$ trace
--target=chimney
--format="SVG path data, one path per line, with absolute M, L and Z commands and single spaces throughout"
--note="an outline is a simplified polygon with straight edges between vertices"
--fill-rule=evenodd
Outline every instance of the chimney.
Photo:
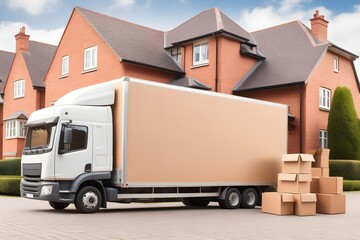
M 326 19 L 325 21 L 324 15 L 319 15 L 319 11 L 317 9 L 314 14 L 312 19 L 310 19 L 311 25 L 311 33 L 320 41 L 324 43 L 328 42 L 327 35 L 328 23 L 329 23 Z
M 16 43 L 16 52 L 21 51 L 27 51 L 29 47 L 29 35 L 25 34 L 25 26 L 21 27 L 19 33 L 15 35 Z

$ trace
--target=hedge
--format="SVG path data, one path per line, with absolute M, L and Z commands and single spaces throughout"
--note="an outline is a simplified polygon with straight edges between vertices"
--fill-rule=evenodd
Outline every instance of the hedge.
M 343 190 L 346 191 L 359 191 L 360 189 L 360 180 L 344 180 L 343 183 Z
M 22 177 L 18 176 L 2 175 L 4 176 L 0 176 L 0 194 L 3 195 L 7 195 L 20 196 L 20 184 L 21 178 Z
M 21 159 L 10 159 L 8 160 L 0 160 L 0 175 L 16 175 L 20 176 L 21 174 Z
M 329 161 L 330 169 L 330 176 L 341 176 L 346 180 L 360 180 L 360 161 L 356 160 L 331 160 Z

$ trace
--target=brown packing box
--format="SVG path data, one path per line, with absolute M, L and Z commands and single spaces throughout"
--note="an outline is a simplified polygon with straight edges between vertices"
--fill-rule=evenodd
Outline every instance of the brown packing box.
M 283 173 L 279 173 L 278 176 L 278 183 L 277 190 L 278 192 L 287 193 L 310 193 L 311 174 L 295 174 Z
M 312 180 L 310 184 L 310 193 L 319 193 L 319 178 L 317 177 L 312 177 Z
M 343 193 L 343 177 L 320 177 L 319 180 L 319 193 L 332 194 L 339 194 Z
M 294 196 L 293 194 L 283 193 L 271 192 L 267 192 L 262 194 L 262 212 L 267 213 L 269 213 L 279 215 L 292 215 L 294 210 Z
M 317 194 L 317 198 L 316 209 L 317 213 L 330 214 L 342 214 L 346 212 L 346 195 L 344 194 L 325 194 L 319 193 L 321 194 Z
M 316 215 L 316 200 L 317 202 L 316 194 L 310 193 L 307 193 L 303 194 L 294 194 L 295 203 L 294 208 L 294 214 L 298 216 L 309 216 Z
M 315 167 L 311 168 L 311 173 L 312 177 L 329 177 L 329 168 L 322 168 L 318 167 L 320 168 L 313 168 Z
M 305 173 L 310 174 L 311 172 L 311 168 L 312 162 L 316 161 L 315 160 L 311 154 L 284 154 L 282 157 L 282 173 Z
M 315 154 L 314 156 L 315 160 L 315 162 L 313 162 L 313 167 L 320 167 L 329 168 L 329 158 L 330 150 L 328 149 L 318 149 Z

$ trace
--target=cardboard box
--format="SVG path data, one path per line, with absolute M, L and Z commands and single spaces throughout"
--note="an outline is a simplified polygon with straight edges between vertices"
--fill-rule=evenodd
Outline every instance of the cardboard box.
M 311 172 L 311 166 L 313 161 L 314 163 L 314 157 L 310 154 L 284 154 L 282 157 L 282 173 L 303 173 L 310 174 Z
M 294 207 L 294 211 L 295 215 L 300 216 L 311 216 L 316 215 L 316 200 L 317 202 L 316 194 L 311 193 L 307 193 L 305 194 L 294 194 L 295 203 Z
M 262 193 L 262 212 L 267 213 L 279 215 L 292 215 L 294 211 L 294 204 L 295 200 L 293 194 L 284 193 L 270 192 L 264 192 L 266 193 Z
M 315 160 L 315 162 L 313 162 L 313 167 L 322 167 L 329 168 L 329 158 L 330 150 L 328 149 L 318 149 L 315 154 L 314 156 Z
M 278 183 L 277 190 L 278 192 L 287 193 L 310 193 L 310 183 L 312 179 L 311 178 L 311 174 L 295 174 L 282 173 L 278 174 Z
M 320 168 L 313 168 L 315 167 L 311 168 L 311 173 L 312 177 L 329 177 L 329 168 L 322 168 L 318 167 Z
M 310 184 L 310 193 L 319 193 L 319 178 L 317 177 L 312 177 L 312 180 Z
M 317 213 L 330 214 L 342 214 L 346 212 L 346 195 L 344 194 L 325 194 L 319 193 L 321 194 L 317 194 L 317 198 L 316 209 Z
M 319 180 L 319 193 L 332 194 L 339 194 L 343 193 L 343 177 L 320 177 Z

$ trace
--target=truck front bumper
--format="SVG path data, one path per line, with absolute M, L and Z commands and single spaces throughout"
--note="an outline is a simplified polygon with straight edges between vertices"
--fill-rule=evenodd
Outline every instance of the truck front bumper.
M 74 202 L 74 194 L 61 194 L 59 188 L 59 183 L 57 182 L 47 182 L 49 181 L 33 182 L 27 181 L 23 178 L 21 181 L 20 187 L 20 191 L 21 197 L 32 199 L 40 200 L 57 202 L 72 203 Z

